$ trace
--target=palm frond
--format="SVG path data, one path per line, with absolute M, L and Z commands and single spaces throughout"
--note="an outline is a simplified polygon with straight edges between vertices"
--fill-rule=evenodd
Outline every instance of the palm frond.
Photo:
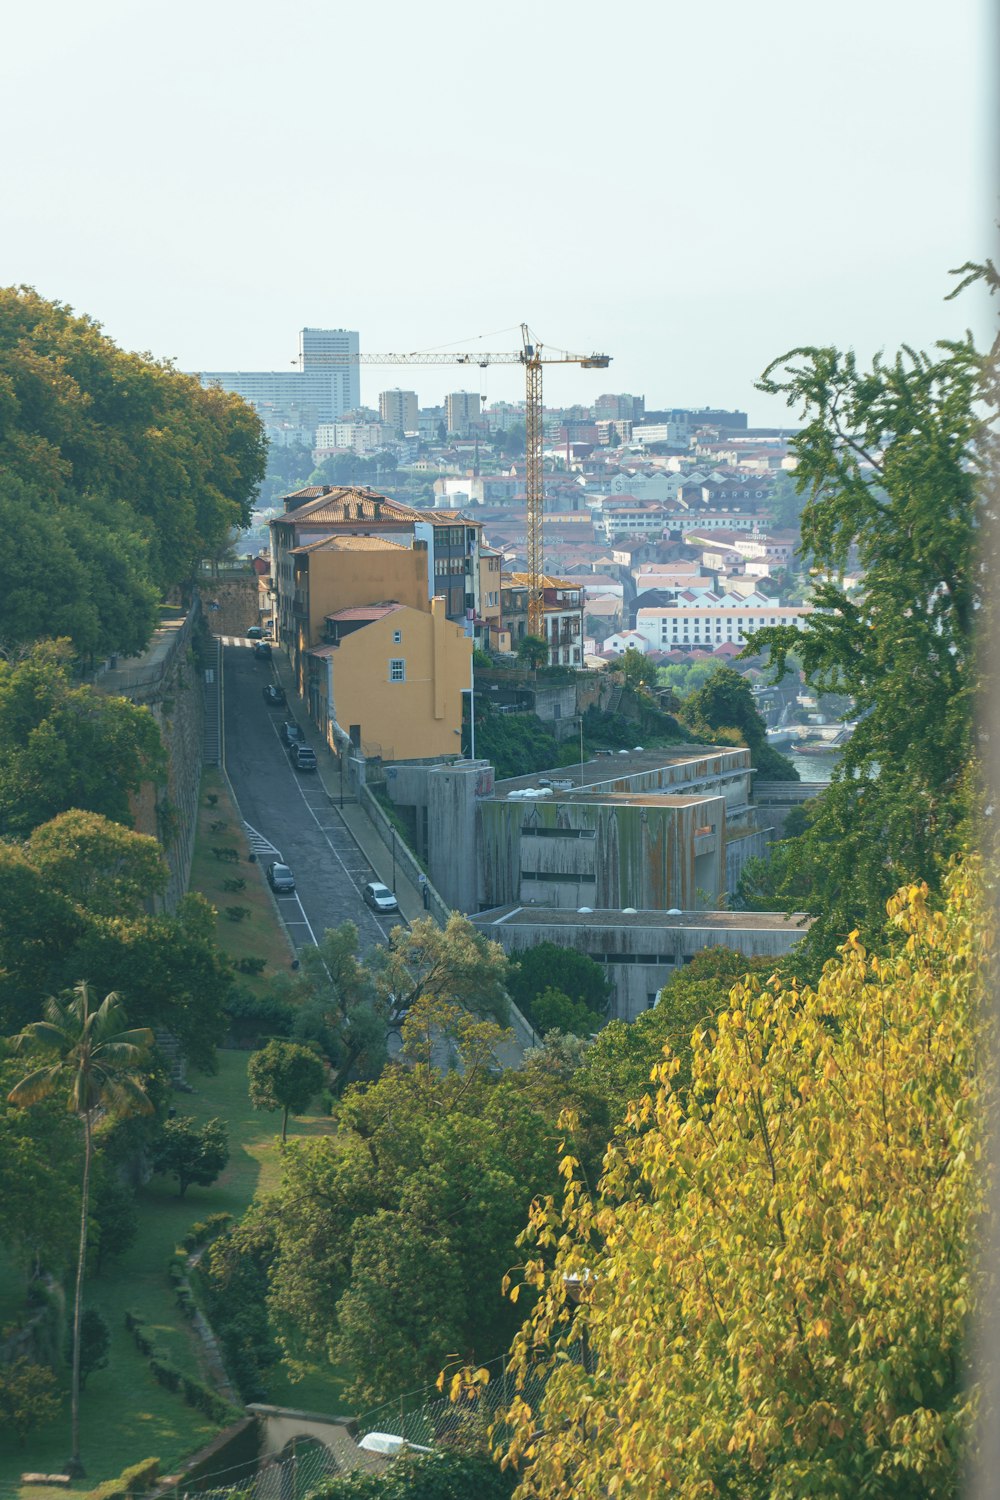
M 9 1091 L 7 1098 L 10 1103 L 20 1108 L 26 1108 L 50 1096 L 57 1088 L 64 1073 L 61 1063 L 56 1062 L 35 1070 L 22 1079 Z

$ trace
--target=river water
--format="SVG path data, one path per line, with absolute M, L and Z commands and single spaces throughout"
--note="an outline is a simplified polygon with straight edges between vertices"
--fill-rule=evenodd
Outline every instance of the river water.
M 781 751 L 789 759 L 798 771 L 801 782 L 826 784 L 839 757 L 837 750 L 814 755 L 806 755 L 796 754 L 790 747 Z

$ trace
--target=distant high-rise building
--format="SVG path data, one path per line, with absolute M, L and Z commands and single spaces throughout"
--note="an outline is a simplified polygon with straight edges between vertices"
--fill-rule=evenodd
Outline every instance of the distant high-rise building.
M 627 421 L 638 422 L 642 420 L 645 408 L 645 398 L 632 396 L 629 392 L 620 394 L 604 394 L 595 400 L 593 409 L 595 421 Z
M 417 392 L 395 389 L 381 392 L 379 398 L 379 410 L 381 421 L 398 433 L 412 432 L 417 430 L 418 412 Z
M 469 436 L 471 425 L 481 417 L 482 401 L 479 393 L 458 392 L 447 394 L 445 400 L 446 415 L 445 420 L 448 433 L 460 436 Z
M 321 422 L 335 421 L 346 412 L 360 405 L 360 373 L 356 359 L 359 349 L 359 333 L 353 330 L 305 328 L 299 332 L 299 350 L 294 369 L 287 371 L 252 372 L 201 372 L 198 377 L 203 385 L 216 384 L 239 395 L 258 410 L 266 424 L 293 411 L 299 420 L 315 429 Z

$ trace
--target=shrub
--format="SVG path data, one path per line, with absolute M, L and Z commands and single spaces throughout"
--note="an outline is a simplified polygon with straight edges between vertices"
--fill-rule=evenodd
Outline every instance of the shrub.
M 262 973 L 266 965 L 266 959 L 261 957 L 247 956 L 238 961 L 236 967 L 239 972 L 250 975 L 258 975 Z
M 246 889 L 246 881 L 244 877 L 226 877 L 223 882 L 223 887 L 226 892 L 233 893 L 239 893 Z
M 105 1481 L 89 1492 L 84 1500 L 130 1500 L 152 1487 L 159 1474 L 159 1458 L 149 1458 L 127 1468 L 116 1478 Z
M 251 908 L 239 905 L 230 905 L 225 908 L 225 915 L 228 920 L 237 923 L 241 922 L 253 914 Z

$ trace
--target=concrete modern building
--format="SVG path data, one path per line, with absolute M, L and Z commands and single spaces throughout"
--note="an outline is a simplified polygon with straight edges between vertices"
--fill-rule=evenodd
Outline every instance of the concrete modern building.
M 478 393 L 459 392 L 447 394 L 445 400 L 445 420 L 448 433 L 466 437 L 473 429 L 473 424 L 479 424 L 482 407 L 482 399 Z
M 681 966 L 705 948 L 723 946 L 750 956 L 782 957 L 803 937 L 808 922 L 802 914 L 713 911 L 686 912 L 596 910 L 560 910 L 512 904 L 471 918 L 484 936 L 500 943 L 511 956 L 539 943 L 548 942 L 583 953 L 604 966 L 614 989 L 613 1018 L 631 1020 L 655 1004 L 660 989 Z
M 671 750 L 623 752 L 541 775 L 494 783 L 492 767 L 476 762 L 483 776 L 457 775 L 467 764 L 435 769 L 433 790 L 427 779 L 408 777 L 386 784 L 391 799 L 416 809 L 417 852 L 426 860 L 430 877 L 449 904 L 467 913 L 516 903 L 563 907 L 712 909 L 727 892 L 734 890 L 746 858 L 765 855 L 771 830 L 761 827 L 752 796 L 752 773 L 747 749 L 679 745 Z M 471 852 L 467 867 L 455 863 L 458 848 Z
M 381 421 L 393 430 L 395 434 L 400 435 L 418 430 L 418 403 L 417 392 L 396 389 L 381 392 L 379 396 L 379 412 Z
M 764 855 L 773 833 L 754 804 L 748 750 L 680 745 L 672 751 L 632 751 L 533 777 L 497 782 L 489 762 L 463 760 L 435 767 L 395 766 L 387 770 L 386 789 L 391 799 L 413 819 L 417 848 L 437 889 L 450 905 L 471 915 L 480 927 L 510 950 L 548 940 L 579 949 L 606 965 L 616 989 L 615 1014 L 628 1019 L 647 1007 L 675 967 L 704 947 L 721 944 L 749 954 L 782 954 L 803 936 L 802 918 L 770 913 L 733 913 L 716 909 L 725 893 L 734 889 L 746 857 Z
M 360 374 L 355 357 L 359 350 L 359 333 L 353 330 L 305 328 L 300 330 L 298 359 L 294 370 L 259 372 L 201 372 L 198 377 L 203 385 L 216 384 L 241 396 L 265 417 L 284 420 L 292 414 L 301 425 L 314 429 L 319 423 L 334 421 L 346 412 L 360 405 Z

